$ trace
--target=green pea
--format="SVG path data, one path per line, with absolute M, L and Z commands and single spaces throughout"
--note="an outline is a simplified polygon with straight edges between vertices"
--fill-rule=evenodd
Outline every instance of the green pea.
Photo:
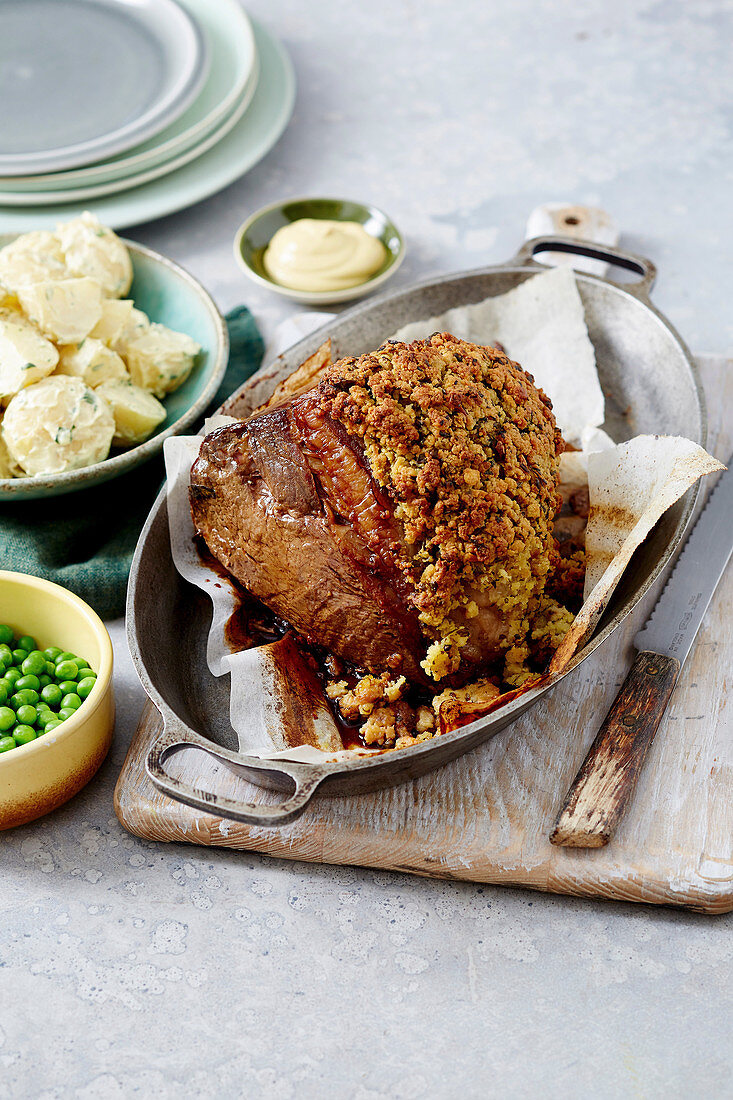
M 8 645 L 13 641 L 14 633 L 11 627 L 6 624 L 0 624 L 0 644 Z
M 86 668 L 90 668 L 88 661 L 87 662 L 84 658 L 76 657 L 74 659 L 78 665 L 79 669 Z
M 77 695 L 83 700 L 87 698 L 91 692 L 96 682 L 96 677 L 92 676 L 86 676 L 78 682 L 76 690 Z
M 77 693 L 69 693 L 64 696 L 61 703 L 61 709 L 69 709 L 76 710 L 82 705 L 82 700 Z
M 57 716 L 55 712 L 49 709 L 41 710 L 39 707 L 38 711 L 36 724 L 40 727 L 46 729 L 51 721 L 56 722 L 57 720 Z
M 28 652 L 38 649 L 36 641 L 32 636 L 24 635 L 19 638 L 17 644 L 18 648 L 25 650 Z
M 53 719 L 55 720 L 48 722 L 45 726 L 44 732 L 46 733 L 50 732 L 54 729 L 61 725 L 61 721 L 57 719 Z
M 70 680 L 62 680 L 58 685 L 61 690 L 63 695 L 76 692 L 77 685 L 76 681 L 68 679 Z
M 48 676 L 53 677 L 55 676 L 56 667 L 54 662 L 49 660 L 50 661 L 46 661 L 45 672 Z
M 10 701 L 10 706 L 17 710 L 20 706 L 27 705 L 35 705 L 38 701 L 38 693 L 32 689 L 22 689 L 11 696 Z
M 64 721 L 69 718 L 77 712 L 74 708 L 61 708 L 58 713 L 58 717 L 60 721 Z
M 55 659 L 57 663 L 69 660 L 74 662 L 76 659 L 76 654 L 69 651 L 62 651 Z
M 15 741 L 13 737 L 8 735 L 2 735 L 0 738 L 0 753 L 8 751 L 16 747 Z
M 62 651 L 59 647 L 48 647 L 43 651 L 45 655 L 49 660 L 54 661 L 61 655 Z
M 3 679 L 10 684 L 15 684 L 16 681 L 21 678 L 22 674 L 21 670 L 12 666 L 4 673 Z
M 16 690 L 20 690 L 28 688 L 36 691 L 40 691 L 40 682 L 38 676 L 30 674 L 26 674 L 16 681 Z
M 56 684 L 48 684 L 41 689 L 41 699 L 47 704 L 53 707 L 58 707 L 64 694 L 60 686 Z
M 9 692 L 9 688 L 7 684 L 2 680 L 0 680 L 0 705 L 5 703 L 7 699 Z M 79 684 L 79 688 L 82 686 Z
M 32 726 L 25 724 L 19 724 L 13 729 L 12 734 L 16 746 L 27 744 L 36 739 L 37 734 Z
M 58 681 L 75 680 L 78 673 L 78 666 L 75 661 L 69 659 L 65 659 L 58 662 L 55 667 L 55 674 Z
M 17 648 L 12 651 L 12 656 L 13 662 L 16 666 L 20 667 L 27 656 L 27 651 L 21 648 Z
M 0 709 L 0 731 L 7 731 L 15 725 L 16 720 L 15 711 L 9 707 L 3 705 Z
M 48 674 L 44 674 L 39 677 L 39 680 L 41 689 L 51 684 L 51 678 Z
M 12 664 L 12 650 L 8 644 L 2 643 L 0 646 L 0 660 L 3 664 L 8 665 Z
M 36 723 L 37 717 L 37 710 L 35 706 L 31 705 L 21 705 L 16 712 L 16 717 L 20 723 L 32 726 Z
M 26 656 L 22 663 L 22 670 L 24 674 L 32 674 L 37 676 L 46 671 L 47 660 L 44 654 L 40 651 L 34 650 Z

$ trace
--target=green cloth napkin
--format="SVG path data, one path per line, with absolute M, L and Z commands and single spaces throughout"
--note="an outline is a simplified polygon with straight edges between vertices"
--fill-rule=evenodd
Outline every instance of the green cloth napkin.
M 161 456 L 116 479 L 80 492 L 0 507 L 0 559 L 2 568 L 31 574 L 60 584 L 74 592 L 91 605 L 103 619 L 116 618 L 124 613 L 126 588 L 132 558 L 140 531 L 165 476 L 163 460 Z M 264 351 L 264 344 L 254 319 L 246 307 L 239 306 L 227 315 L 230 343 L 229 363 L 221 385 L 208 410 L 213 411 L 259 367 Z M 199 423 L 189 430 L 196 433 Z

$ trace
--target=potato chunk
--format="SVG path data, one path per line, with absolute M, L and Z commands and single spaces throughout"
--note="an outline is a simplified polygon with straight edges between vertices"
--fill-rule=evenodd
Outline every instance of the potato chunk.
M 0 250 L 0 282 L 15 294 L 21 286 L 27 286 L 33 283 L 67 278 L 69 273 L 65 265 L 63 252 L 59 241 L 55 234 L 47 231 L 33 231 L 20 236 Z
M 108 344 L 124 358 L 127 344 L 149 328 L 151 323 L 147 315 L 141 310 L 134 306 L 129 312 L 124 327 Z
M 52 281 L 40 282 L 18 288 L 18 297 L 25 313 L 36 322 L 43 333 L 55 341 L 64 344 L 78 343 L 85 338 L 100 319 L 102 297 L 100 285 L 92 278 L 82 277 Z
M 201 346 L 189 336 L 174 331 L 161 324 L 151 323 L 147 328 L 142 327 L 130 337 L 124 339 L 122 345 L 116 347 L 125 360 L 133 382 L 160 398 L 177 389 L 189 375 Z
M 65 376 L 54 376 L 46 378 L 23 390 L 11 399 L 2 422 L 2 436 L 12 459 L 29 475 L 52 474 L 85 467 L 107 458 L 115 429 L 115 421 L 109 406 L 79 379 Z
M 122 358 L 98 339 L 88 337 L 80 343 L 61 347 L 57 373 L 81 378 L 87 385 L 94 388 L 105 382 L 117 379 L 125 379 L 129 376 Z
M 143 442 L 166 417 L 166 411 L 163 405 L 152 395 L 129 381 L 105 381 L 96 392 L 109 403 L 115 422 L 115 434 L 113 440 L 115 446 L 127 447 Z
M 102 225 L 96 217 L 87 211 L 69 222 L 57 225 L 56 233 L 63 251 L 67 268 L 74 275 L 91 277 L 101 285 L 104 295 L 113 298 L 121 298 L 129 291 L 133 275 L 132 265 L 127 248 L 112 230 Z
M 22 389 L 39 381 L 53 371 L 58 361 L 58 353 L 55 347 L 45 339 L 37 327 L 25 318 L 20 312 L 8 309 L 0 309 L 0 399 L 11 397 Z
M 100 319 L 91 331 L 90 336 L 100 340 L 109 347 L 114 348 L 115 343 L 122 335 L 130 321 L 134 305 L 133 301 L 129 299 L 102 299 L 102 313 Z

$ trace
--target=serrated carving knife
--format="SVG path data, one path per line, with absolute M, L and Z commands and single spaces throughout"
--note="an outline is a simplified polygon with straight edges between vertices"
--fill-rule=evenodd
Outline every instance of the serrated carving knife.
M 733 459 L 732 455 L 697 521 L 648 620 L 633 640 L 637 654 L 631 669 L 611 707 L 566 798 L 549 839 L 556 845 L 581 848 L 601 847 L 607 844 L 633 795 L 646 755 L 665 711 L 681 669 L 691 649 L 714 592 L 728 564 L 733 548 Z

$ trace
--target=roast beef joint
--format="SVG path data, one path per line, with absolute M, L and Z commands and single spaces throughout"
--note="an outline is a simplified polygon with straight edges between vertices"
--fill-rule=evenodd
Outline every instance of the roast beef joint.
M 440 732 L 436 717 L 448 699 L 491 702 L 506 690 L 520 687 L 540 674 L 570 625 L 583 567 L 582 531 L 563 546 L 553 528 L 562 503 L 558 488 L 559 456 L 564 446 L 548 399 L 524 370 L 496 348 L 475 345 L 441 332 L 423 341 L 386 343 L 374 352 L 326 365 L 304 392 L 286 393 L 245 421 L 228 424 L 205 436 L 191 473 L 190 500 L 195 529 L 231 576 L 289 626 L 326 669 L 325 690 L 340 718 L 354 725 L 363 744 L 388 748 L 409 745 Z

